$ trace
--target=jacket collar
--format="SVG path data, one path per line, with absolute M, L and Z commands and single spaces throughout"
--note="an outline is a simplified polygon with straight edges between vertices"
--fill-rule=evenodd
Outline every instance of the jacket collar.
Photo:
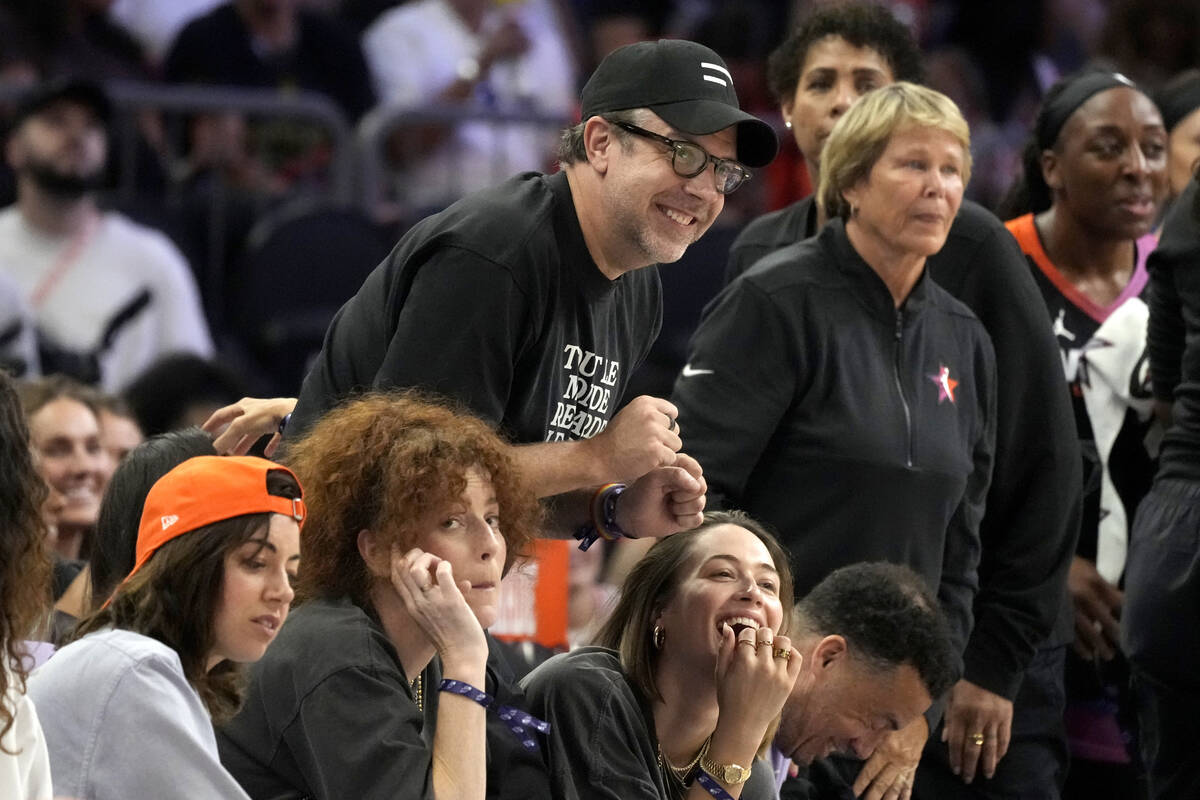
M 883 280 L 862 258 L 854 248 L 846 234 L 844 220 L 836 218 L 829 221 L 818 235 L 818 239 L 826 250 L 832 254 L 832 260 L 839 273 L 852 285 L 856 297 L 873 316 L 890 323 L 894 322 L 897 311 L 890 292 Z M 900 308 L 906 318 L 910 318 L 920 313 L 930 303 L 931 285 L 927 269 L 924 269 Z

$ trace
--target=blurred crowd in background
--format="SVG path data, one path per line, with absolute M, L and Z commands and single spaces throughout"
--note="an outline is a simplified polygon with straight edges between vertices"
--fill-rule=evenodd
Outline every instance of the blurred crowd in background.
M 682 36 L 709 45 L 728 61 L 744 108 L 784 128 L 766 82 L 765 57 L 817 0 L 231 0 L 6 0 L 0 4 L 0 119 L 11 119 L 22 95 L 48 81 L 81 78 L 104 85 L 113 104 L 104 166 L 94 178 L 101 206 L 166 235 L 192 273 L 211 340 L 202 334 L 160 349 L 222 356 L 210 379 L 230 386 L 222 396 L 293 394 L 332 315 L 410 224 L 461 196 L 523 169 L 552 170 L 557 132 L 577 117 L 578 85 L 604 55 L 622 44 L 649 38 Z M 1200 13 L 1195 4 L 1165 0 L 1016 0 L 1002 4 L 961 0 L 884 0 L 895 16 L 910 25 L 925 52 L 928 84 L 954 98 L 970 124 L 975 167 L 967 195 L 993 210 L 1019 169 L 1020 151 L 1043 93 L 1057 78 L 1095 61 L 1120 70 L 1150 92 L 1200 60 Z M 664 269 L 668 301 L 664 332 L 639 391 L 665 391 L 703 303 L 716 291 L 727 246 L 745 221 L 810 193 L 812 186 L 791 136 L 782 136 L 782 155 L 735 196 L 715 229 L 677 266 Z M 95 382 L 87 367 L 25 363 L 17 356 L 16 373 L 64 371 Z M 10 156 L 0 168 L 0 206 L 12 205 L 18 192 Z M 137 369 L 101 383 L 111 391 L 124 390 L 160 353 L 151 348 Z

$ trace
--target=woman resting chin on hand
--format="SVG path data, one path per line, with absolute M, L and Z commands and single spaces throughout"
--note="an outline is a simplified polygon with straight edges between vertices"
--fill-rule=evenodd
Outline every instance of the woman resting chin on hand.
M 555 797 L 665 800 L 669 798 L 772 797 L 775 789 L 770 767 L 756 757 L 773 734 L 781 708 L 800 671 L 801 659 L 785 634 L 785 620 L 790 618 L 793 593 L 786 555 L 772 535 L 744 514 L 711 512 L 694 532 L 667 537 L 654 545 L 626 578 L 619 603 L 598 637 L 599 645 L 555 657 L 532 672 L 524 682 L 532 712 L 550 722 L 553 732 L 546 742 Z
M 479 799 L 486 797 L 533 799 L 548 796 L 544 769 L 531 729 L 518 734 L 504 717 L 505 709 L 523 706 L 501 661 L 490 657 L 486 628 L 496 620 L 501 579 L 508 564 L 522 553 L 537 531 L 540 506 L 513 469 L 504 442 L 483 422 L 410 394 L 370 394 L 332 410 L 288 448 L 289 463 L 313 489 L 308 499 L 311 514 L 304 533 L 307 559 L 298 590 L 303 601 L 267 659 L 252 672 L 247 707 L 219 733 L 223 762 L 253 797 Z

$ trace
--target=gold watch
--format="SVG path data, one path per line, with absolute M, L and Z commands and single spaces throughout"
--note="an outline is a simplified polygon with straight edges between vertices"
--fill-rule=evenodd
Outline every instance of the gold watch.
M 747 781 L 751 774 L 751 769 L 737 764 L 722 764 L 711 759 L 706 755 L 700 759 L 700 767 L 707 773 L 728 786 L 737 786 Z

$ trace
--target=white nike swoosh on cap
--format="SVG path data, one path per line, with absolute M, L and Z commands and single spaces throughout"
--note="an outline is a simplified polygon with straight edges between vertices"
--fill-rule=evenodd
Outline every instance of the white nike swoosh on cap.
M 681 373 L 683 377 L 692 377 L 702 375 L 713 374 L 714 371 L 710 369 L 697 369 L 692 367 L 690 363 L 683 366 Z

